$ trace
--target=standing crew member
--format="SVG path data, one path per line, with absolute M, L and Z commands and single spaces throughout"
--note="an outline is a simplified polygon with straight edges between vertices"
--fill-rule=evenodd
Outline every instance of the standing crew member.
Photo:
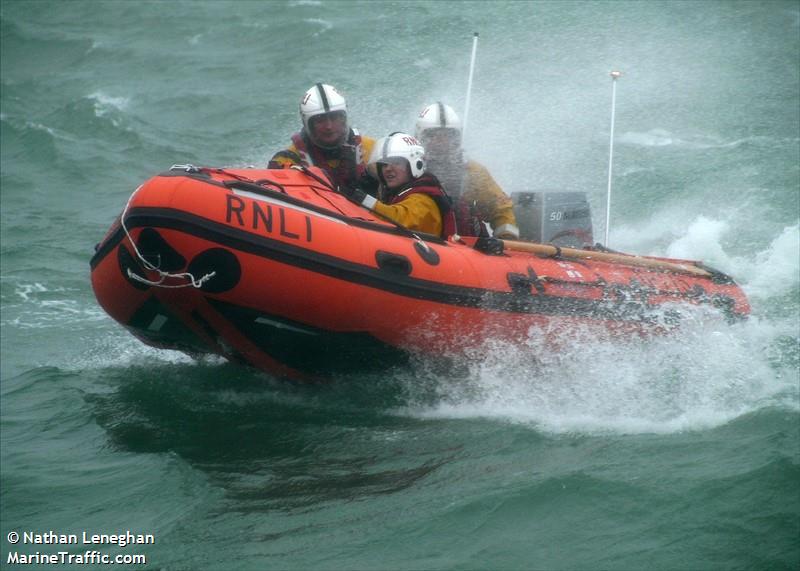
M 303 126 L 300 131 L 292 135 L 292 142 L 289 147 L 276 153 L 269 162 L 268 168 L 288 168 L 293 165 L 316 166 L 322 169 L 336 187 L 369 186 L 365 165 L 374 144 L 374 139 L 360 135 L 356 129 L 349 127 L 346 100 L 334 87 L 326 84 L 318 83 L 306 91 L 300 102 L 299 108 Z M 372 182 L 373 188 L 378 183 Z
M 446 238 L 456 232 L 456 223 L 450 199 L 444 191 L 436 177 L 426 172 L 425 150 L 416 138 L 404 133 L 396 132 L 376 142 L 369 164 L 375 164 L 380 182 L 377 199 L 358 188 L 345 189 L 344 192 L 349 198 L 410 229 Z
M 461 145 L 462 123 L 453 108 L 440 102 L 426 106 L 420 113 L 416 122 L 416 137 L 425 146 L 429 172 L 437 176 L 445 190 L 453 200 L 459 235 L 478 236 L 485 233 L 484 221 L 489 224 L 495 237 L 509 239 L 519 239 L 519 233 L 510 197 L 504 193 L 484 166 L 474 161 L 464 159 Z

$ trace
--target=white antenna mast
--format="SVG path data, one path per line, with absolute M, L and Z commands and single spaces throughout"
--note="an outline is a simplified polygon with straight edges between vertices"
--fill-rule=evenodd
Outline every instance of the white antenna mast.
M 468 115 L 470 104 L 470 100 L 476 56 L 477 45 L 479 33 L 478 32 L 474 32 L 470 66 L 469 73 L 467 90 L 462 125 L 462 142 L 464 139 L 464 133 L 466 132 Z
M 610 74 L 612 78 L 612 93 L 611 118 L 609 152 L 608 180 L 607 193 L 606 217 L 605 232 L 605 240 L 604 244 L 607 249 L 609 246 L 610 214 L 611 204 L 612 172 L 613 158 L 614 132 L 615 118 L 616 81 L 623 74 L 619 71 L 612 71 Z

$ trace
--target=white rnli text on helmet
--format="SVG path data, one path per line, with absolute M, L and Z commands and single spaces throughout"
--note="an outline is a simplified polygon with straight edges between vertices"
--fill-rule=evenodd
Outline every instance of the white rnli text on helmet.
M 425 173 L 426 168 L 425 157 L 425 150 L 421 143 L 414 137 L 408 134 L 397 132 L 381 139 L 376 142 L 370 161 L 372 163 L 384 163 L 393 162 L 392 159 L 403 159 L 408 164 L 412 178 L 417 178 Z

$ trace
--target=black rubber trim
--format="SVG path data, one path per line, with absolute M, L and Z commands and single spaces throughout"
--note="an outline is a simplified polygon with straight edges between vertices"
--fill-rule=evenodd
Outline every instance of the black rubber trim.
M 533 286 L 539 294 L 545 294 L 545 289 L 543 283 L 531 266 L 528 266 L 527 271 L 527 275 L 518 273 L 507 273 L 507 280 L 512 290 L 519 293 L 523 292 L 532 293 L 531 287 Z
M 93 271 L 97 265 L 120 243 L 124 235 L 124 232 L 120 226 L 114 233 L 110 235 L 102 242 L 95 246 L 95 252 L 90 261 L 90 267 Z
M 735 282 L 732 277 L 712 267 L 702 263 L 697 263 L 696 266 L 710 273 L 712 282 L 716 284 L 723 285 L 727 285 L 734 284 Z
M 256 255 L 320 274 L 407 297 L 439 303 L 513 313 L 532 313 L 546 315 L 586 316 L 601 319 L 644 321 L 658 308 L 646 304 L 643 300 L 628 302 L 612 301 L 605 303 L 594 300 L 546 295 L 530 295 L 523 292 L 502 292 L 440 283 L 386 272 L 380 269 L 362 265 L 263 236 L 180 211 L 162 208 L 138 208 L 130 211 L 126 221 L 129 228 L 152 227 L 176 230 L 214 242 L 224 247 Z M 93 258 L 93 265 L 99 264 L 101 252 L 111 251 L 124 234 L 117 231 Z M 671 292 L 663 292 L 669 295 L 692 298 Z M 622 286 L 615 286 L 620 291 L 628 289 Z
M 435 266 L 439 264 L 440 260 L 439 254 L 434 249 L 429 247 L 423 243 L 415 240 L 414 245 L 415 250 L 424 261 L 430 265 Z
M 399 275 L 407 276 L 411 274 L 413 267 L 409 259 L 405 256 L 389 252 L 378 250 L 375 256 L 376 262 L 381 269 L 387 272 Z

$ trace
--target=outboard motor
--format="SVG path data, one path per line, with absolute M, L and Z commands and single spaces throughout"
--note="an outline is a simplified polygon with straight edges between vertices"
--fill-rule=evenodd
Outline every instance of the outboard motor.
M 520 230 L 520 239 L 541 243 L 548 243 L 562 247 L 579 248 L 592 247 L 593 241 L 591 211 L 585 192 L 513 192 L 511 196 L 517 224 Z

